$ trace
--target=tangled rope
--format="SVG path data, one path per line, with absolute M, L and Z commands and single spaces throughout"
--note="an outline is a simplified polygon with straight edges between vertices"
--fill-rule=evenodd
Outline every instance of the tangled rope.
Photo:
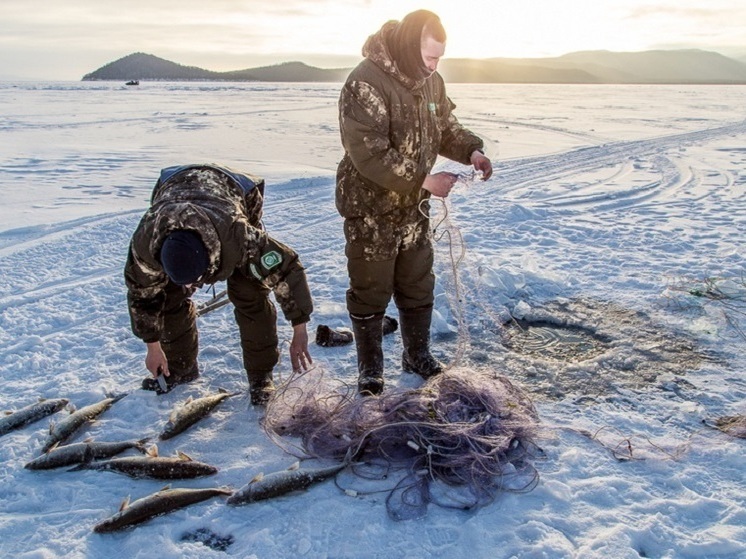
M 537 483 L 538 475 L 530 460 L 541 454 L 533 441 L 538 431 L 538 415 L 529 398 L 505 377 L 453 368 L 426 381 L 420 388 L 412 390 L 390 390 L 378 397 L 356 398 L 355 389 L 336 379 L 329 379 L 319 367 L 307 372 L 295 374 L 280 387 L 267 406 L 263 427 L 276 444 L 298 457 L 341 460 L 352 457 L 352 474 L 361 479 L 385 480 L 390 484 L 399 478 L 393 487 L 388 487 L 387 510 L 394 519 L 423 516 L 428 503 L 461 508 L 474 508 L 491 502 L 500 490 L 530 490 Z M 444 489 L 461 488 L 456 497 Z

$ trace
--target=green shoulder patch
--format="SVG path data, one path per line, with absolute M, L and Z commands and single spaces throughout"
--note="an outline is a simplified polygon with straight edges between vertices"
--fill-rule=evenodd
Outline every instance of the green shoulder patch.
M 282 258 L 281 254 L 275 251 L 271 251 L 261 256 L 261 263 L 268 271 L 282 263 Z

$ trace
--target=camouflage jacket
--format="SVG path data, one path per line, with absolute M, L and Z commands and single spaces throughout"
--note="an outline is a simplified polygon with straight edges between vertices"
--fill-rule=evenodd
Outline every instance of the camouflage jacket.
M 399 71 L 386 46 L 386 38 L 394 29 L 396 22 L 387 22 L 380 31 L 369 38 L 363 49 L 364 60 L 350 73 L 342 90 L 339 101 L 339 118 L 341 138 L 345 152 L 337 170 L 336 207 L 344 218 L 382 215 L 398 208 L 414 206 L 430 194 L 421 187 L 439 155 L 469 165 L 471 152 L 484 146 L 482 140 L 460 125 L 453 113 L 455 106 L 446 94 L 443 79 L 437 72 L 424 80 L 414 81 Z
M 163 328 L 163 310 L 165 302 L 165 288 L 169 281 L 159 261 L 160 248 L 166 236 L 176 229 L 191 230 L 199 234 L 209 253 L 209 267 L 201 283 L 211 284 L 228 278 L 238 272 L 271 288 L 285 316 L 293 325 L 308 322 L 312 309 L 312 302 L 304 270 L 295 252 L 267 235 L 260 225 L 261 199 L 257 187 L 246 195 L 234 181 L 213 167 L 207 165 L 194 167 L 155 185 L 151 206 L 142 218 L 132 237 L 124 272 L 130 317 L 133 333 L 146 342 L 158 341 Z

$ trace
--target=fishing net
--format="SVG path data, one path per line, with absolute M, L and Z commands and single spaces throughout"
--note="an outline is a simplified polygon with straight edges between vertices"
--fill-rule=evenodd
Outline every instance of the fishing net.
M 325 374 L 322 368 L 317 367 L 307 372 L 296 373 L 280 387 L 267 406 L 263 427 L 272 440 L 288 452 L 300 458 L 348 460 L 352 463 L 337 479 L 338 485 L 349 493 L 387 491 L 387 509 L 392 518 L 405 519 L 423 516 L 429 502 L 448 507 L 470 509 L 490 503 L 501 490 L 531 490 L 539 478 L 531 460 L 540 456 L 540 449 L 533 443 L 538 431 L 538 415 L 529 398 L 504 376 L 454 367 L 430 379 L 417 389 L 392 389 L 377 397 L 357 397 L 355 388 Z

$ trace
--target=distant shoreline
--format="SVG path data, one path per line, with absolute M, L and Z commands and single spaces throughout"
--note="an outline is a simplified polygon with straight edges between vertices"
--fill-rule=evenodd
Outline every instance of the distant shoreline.
M 684 50 L 629 52 L 592 51 L 572 53 L 555 58 L 527 59 L 496 58 L 490 59 L 444 59 L 439 66 L 439 72 L 448 83 L 560 84 L 709 85 L 746 85 L 746 63 L 709 51 L 688 49 Z M 217 72 L 196 67 L 182 65 L 146 53 L 133 53 L 110 63 L 84 76 L 81 81 L 142 81 L 205 82 L 283 82 L 306 83 L 343 83 L 353 68 L 321 69 L 299 62 L 286 62 L 274 65 L 226 72 Z

